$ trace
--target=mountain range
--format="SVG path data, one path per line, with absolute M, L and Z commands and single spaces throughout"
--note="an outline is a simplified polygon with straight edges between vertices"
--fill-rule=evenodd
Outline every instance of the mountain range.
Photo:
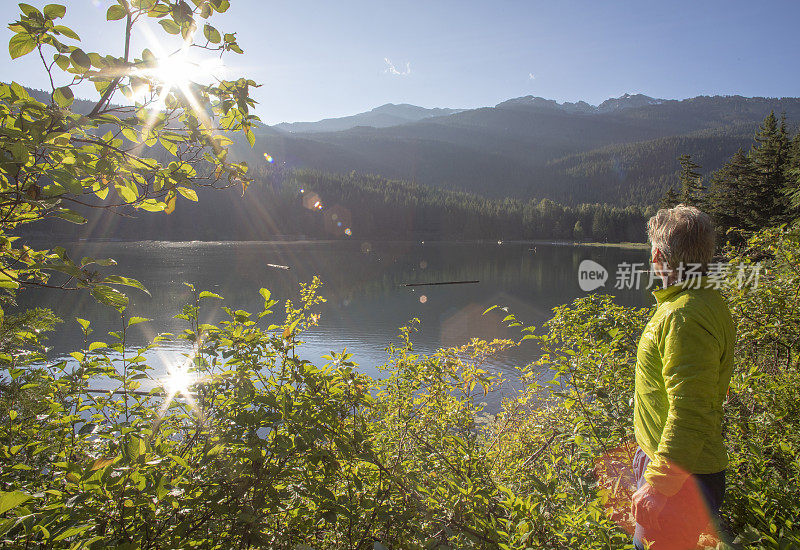
M 283 169 L 308 168 L 324 172 L 373 174 L 414 183 L 479 194 L 490 198 L 551 199 L 562 204 L 605 203 L 619 206 L 656 204 L 668 187 L 677 185 L 678 156 L 688 152 L 706 175 L 718 168 L 740 148 L 749 149 L 759 125 L 770 112 L 785 114 L 791 132 L 800 122 L 800 98 L 774 98 L 731 96 L 703 96 L 680 100 L 657 99 L 640 94 L 625 94 L 594 106 L 585 102 L 565 103 L 533 96 L 510 99 L 494 106 L 475 109 L 429 109 L 406 104 L 386 104 L 364 113 L 323 121 L 256 126 L 256 145 L 252 148 L 237 134 L 231 155 L 247 161 L 258 172 L 271 169 L 264 154 Z M 88 110 L 92 103 L 77 99 L 73 108 L 79 111 Z M 49 93 L 28 89 L 34 97 L 49 102 Z
M 626 94 L 594 106 L 585 102 L 563 103 L 532 96 L 511 99 L 490 107 L 466 110 L 428 109 L 406 105 L 385 105 L 365 113 L 317 122 L 258 127 L 254 149 L 239 141 L 234 154 L 252 164 L 264 164 L 264 153 L 285 168 L 308 168 L 337 173 L 371 173 L 427 185 L 478 193 L 489 197 L 548 198 L 567 204 L 590 202 L 645 205 L 655 203 L 666 189 L 677 182 L 678 155 L 689 152 L 706 174 L 720 167 L 739 147 L 749 148 L 755 131 L 768 113 L 785 113 L 790 124 L 800 122 L 800 98 L 774 98 L 731 96 L 703 96 L 680 100 L 655 99 L 641 94 Z
M 273 128 L 292 133 L 299 132 L 315 133 L 320 132 L 332 132 L 345 130 L 359 126 L 365 126 L 377 128 L 389 127 L 418 121 L 429 118 L 453 114 L 463 111 L 459 109 L 439 108 L 425 108 L 408 104 L 393 104 L 389 103 L 375 108 L 367 112 L 339 118 L 330 118 L 315 122 L 297 122 L 276 124 Z

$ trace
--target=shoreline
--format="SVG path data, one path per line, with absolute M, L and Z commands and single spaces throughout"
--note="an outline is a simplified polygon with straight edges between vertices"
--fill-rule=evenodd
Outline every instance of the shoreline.
M 145 239 L 141 240 L 93 239 L 68 240 L 61 243 L 70 245 L 95 244 L 123 244 L 132 245 L 167 244 L 180 246 L 193 245 L 227 245 L 235 243 L 246 244 L 296 245 L 301 244 L 325 244 L 368 241 L 374 243 L 418 244 L 423 246 L 427 244 L 494 244 L 498 246 L 509 245 L 575 246 L 602 247 L 629 249 L 649 249 L 649 244 L 632 242 L 581 242 L 577 241 L 540 239 L 528 240 L 510 240 L 478 239 L 462 240 L 392 239 L 309 239 L 298 235 L 298 239 L 254 240 L 164 240 Z M 28 242 L 34 242 L 47 239 L 43 237 L 22 238 Z

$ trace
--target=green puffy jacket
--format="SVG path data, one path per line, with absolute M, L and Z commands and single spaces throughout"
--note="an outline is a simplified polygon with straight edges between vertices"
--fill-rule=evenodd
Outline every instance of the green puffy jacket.
M 635 379 L 634 425 L 636 441 L 651 460 L 645 472 L 645 480 L 664 495 L 673 495 L 679 490 L 689 473 L 702 474 L 723 471 L 729 463 L 722 438 L 723 407 L 732 374 L 735 327 L 728 307 L 723 297 L 702 277 L 653 292 L 657 302 L 656 312 L 646 326 L 638 346 Z

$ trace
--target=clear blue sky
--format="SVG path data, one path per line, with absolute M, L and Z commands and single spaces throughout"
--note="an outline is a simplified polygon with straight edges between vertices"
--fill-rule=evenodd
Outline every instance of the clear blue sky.
M 232 0 L 229 12 L 211 22 L 224 32 L 237 32 L 245 54 L 225 58 L 232 71 L 249 77 L 264 85 L 253 93 L 258 102 L 257 112 L 264 122 L 303 121 L 354 114 L 387 103 L 408 103 L 429 107 L 488 107 L 506 99 L 530 94 L 563 101 L 584 100 L 594 104 L 627 92 L 666 98 L 684 98 L 698 95 L 737 94 L 748 96 L 800 96 L 800 73 L 797 69 L 800 50 L 800 0 L 707 0 L 616 1 L 527 0 L 490 2 L 438 0 L 395 2 L 372 1 Z M 105 23 L 105 11 L 111 0 L 68 0 L 65 23 L 80 33 L 87 51 L 121 51 L 121 22 Z M 44 88 L 47 82 L 33 55 L 11 63 L 5 47 L 0 60 L 2 79 Z M 14 2 L 3 0 L 5 19 L 12 20 Z M 3 36 L 6 44 L 12 33 L 5 28 Z M 46 2 L 27 0 L 41 9 Z

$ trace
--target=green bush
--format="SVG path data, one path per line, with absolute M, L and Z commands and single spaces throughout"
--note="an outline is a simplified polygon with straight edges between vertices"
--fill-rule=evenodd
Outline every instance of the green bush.
M 147 320 L 121 315 L 121 327 L 102 342 L 94 340 L 90 323 L 81 319 L 85 340 L 70 362 L 45 363 L 35 350 L 42 336 L 23 322 L 16 326 L 25 346 L 5 346 L 2 359 L 9 375 L 0 402 L 0 461 L 0 541 L 9 548 L 201 547 L 206 548 L 630 548 L 631 408 L 636 344 L 651 310 L 618 307 L 609 296 L 592 294 L 559 308 L 541 330 L 525 327 L 509 314 L 505 320 L 539 345 L 542 356 L 525 369 L 526 387 L 494 416 L 486 415 L 480 400 L 503 381 L 485 371 L 486 359 L 516 342 L 476 340 L 426 356 L 413 351 L 414 323 L 402 330 L 398 344 L 389 348 L 384 378 L 376 381 L 360 373 L 349 352 L 331 353 L 321 367 L 296 357 L 304 331 L 317 322 L 318 279 L 302 287 L 300 303 L 286 302 L 284 315 L 274 321 L 276 301 L 263 289 L 264 308 L 255 314 L 221 307 L 227 318 L 217 325 L 199 324 L 201 308 L 216 307 L 219 295 L 200 291 L 178 316 L 188 323 L 181 335 L 159 335 L 151 345 L 133 351 L 126 343 L 127 327 Z M 731 458 L 728 495 L 722 512 L 732 540 L 746 547 L 792 548 L 800 544 L 800 476 L 798 424 L 798 301 L 800 248 L 796 232 L 773 230 L 754 235 L 742 250 L 730 251 L 732 271 L 723 286 L 739 326 L 736 369 L 726 406 L 726 438 Z M 183 340 L 192 350 L 170 380 L 155 380 L 145 354 L 166 340 Z M 739 267 L 761 261 L 760 284 L 740 286 L 737 280 Z

